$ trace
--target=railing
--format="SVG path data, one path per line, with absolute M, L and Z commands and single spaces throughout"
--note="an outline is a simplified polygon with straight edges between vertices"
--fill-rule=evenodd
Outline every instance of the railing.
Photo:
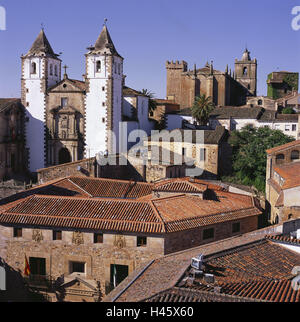
M 25 282 L 31 287 L 40 288 L 44 288 L 51 289 L 53 285 L 54 282 L 51 276 L 47 275 L 30 275 L 29 277 L 25 277 Z

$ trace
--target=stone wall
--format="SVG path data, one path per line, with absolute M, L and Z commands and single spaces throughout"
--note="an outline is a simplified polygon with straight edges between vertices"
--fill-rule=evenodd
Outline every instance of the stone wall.
M 137 247 L 137 236 L 133 235 L 124 235 L 104 234 L 103 244 L 94 244 L 94 234 L 90 232 L 84 232 L 77 236 L 77 245 L 74 239 L 74 232 L 70 231 L 63 231 L 61 241 L 53 241 L 52 236 L 53 230 L 45 230 L 23 229 L 22 238 L 13 238 L 13 228 L 0 226 L 0 235 L 7 249 L 3 257 L 8 265 L 17 271 L 24 272 L 24 268 L 25 254 L 27 258 L 44 258 L 46 261 L 46 275 L 50 275 L 55 280 L 61 279 L 66 282 L 77 276 L 70 273 L 70 261 L 81 262 L 85 263 L 85 274 L 80 274 L 81 279 L 88 281 L 100 281 L 101 293 L 104 295 L 111 280 L 111 265 L 124 265 L 128 266 L 129 274 L 133 272 L 137 267 L 163 255 L 164 241 L 163 237 L 157 237 L 147 236 L 147 247 Z M 33 237 L 35 231 L 38 236 L 43 236 L 40 241 Z
M 95 158 L 90 158 L 92 159 L 87 159 L 65 164 L 38 170 L 38 181 L 40 184 L 45 183 L 52 180 L 62 178 L 69 176 L 76 176 L 95 177 Z
M 258 228 L 258 219 L 257 215 L 252 217 L 248 217 L 240 220 L 229 222 L 222 223 L 197 229 L 170 234 L 166 235 L 165 246 L 165 254 L 168 254 L 209 243 L 239 235 L 259 229 Z M 215 234 L 214 238 L 206 240 L 203 239 L 203 231 L 211 228 L 215 228 Z M 232 224 L 240 222 L 240 232 L 234 233 L 232 231 Z

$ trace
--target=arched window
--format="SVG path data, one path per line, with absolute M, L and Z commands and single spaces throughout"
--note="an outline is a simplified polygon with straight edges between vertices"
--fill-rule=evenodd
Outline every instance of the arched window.
M 282 163 L 283 162 L 285 158 L 284 154 L 279 154 L 277 155 L 276 156 L 276 163 Z
M 97 61 L 96 66 L 96 70 L 97 72 L 101 72 L 101 61 Z
M 245 67 L 243 69 L 243 76 L 247 76 L 248 74 L 248 69 L 249 68 Z
M 37 66 L 35 62 L 34 61 L 31 65 L 31 74 L 36 74 L 37 70 Z
M 53 65 L 51 63 L 50 68 L 50 74 L 52 77 L 53 73 Z
M 262 105 L 263 104 L 262 100 L 258 100 L 258 105 Z
M 275 220 L 275 225 L 279 223 L 279 216 L 277 214 Z
M 54 70 L 55 72 L 55 76 L 58 76 L 58 69 L 56 64 Z
M 291 153 L 291 160 L 299 160 L 300 156 L 300 155 L 299 151 L 295 150 L 294 149 Z

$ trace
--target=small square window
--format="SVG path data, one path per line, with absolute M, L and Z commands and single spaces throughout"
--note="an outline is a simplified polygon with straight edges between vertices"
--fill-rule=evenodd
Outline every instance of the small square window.
M 21 238 L 22 236 L 22 228 L 14 228 L 14 238 Z
M 105 91 L 105 87 L 102 87 L 102 91 Z
M 203 240 L 212 239 L 214 238 L 214 228 L 210 228 L 212 229 L 207 229 L 203 231 Z
M 241 223 L 234 223 L 232 226 L 232 233 L 236 233 L 240 232 L 240 227 L 241 229 L 240 224 Z
M 137 238 L 137 247 L 146 247 L 147 245 L 147 237 L 143 237 L 139 236 Z
M 95 233 L 97 234 L 94 234 L 94 243 L 97 244 L 102 244 L 103 242 L 103 234 L 99 233 Z
M 105 107 L 105 102 L 104 103 L 103 101 L 102 106 Z
M 102 118 L 102 123 L 105 123 L 106 119 L 105 121 L 105 118 Z
M 85 266 L 86 264 L 82 262 L 70 262 L 70 274 L 77 273 L 79 273 L 84 274 L 85 272 Z
M 53 239 L 54 241 L 58 240 L 62 240 L 62 231 L 53 231 Z

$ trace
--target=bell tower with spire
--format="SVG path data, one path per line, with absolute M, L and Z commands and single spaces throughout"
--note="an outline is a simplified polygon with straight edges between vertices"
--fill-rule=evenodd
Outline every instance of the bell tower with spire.
M 235 79 L 249 91 L 247 92 L 251 95 L 256 96 L 257 90 L 257 60 L 255 59 L 251 60 L 250 53 L 247 48 L 246 48 L 240 61 L 236 59 L 235 62 Z
M 122 120 L 123 84 L 123 59 L 118 53 L 114 45 L 106 25 L 106 19 L 102 31 L 94 46 L 88 48 L 89 52 L 86 55 L 86 78 L 87 88 L 85 105 L 86 109 L 86 157 L 93 157 L 100 153 L 117 153 L 119 146 L 119 127 Z
M 48 88 L 59 82 L 61 78 L 61 61 L 58 57 L 59 55 L 55 54 L 46 36 L 43 27 L 28 53 L 21 57 L 22 63 L 21 95 L 22 103 L 26 109 L 26 124 L 25 128 L 26 134 L 26 145 L 28 161 L 28 169 L 33 173 L 45 166 L 45 121 L 44 117 L 46 96 Z

